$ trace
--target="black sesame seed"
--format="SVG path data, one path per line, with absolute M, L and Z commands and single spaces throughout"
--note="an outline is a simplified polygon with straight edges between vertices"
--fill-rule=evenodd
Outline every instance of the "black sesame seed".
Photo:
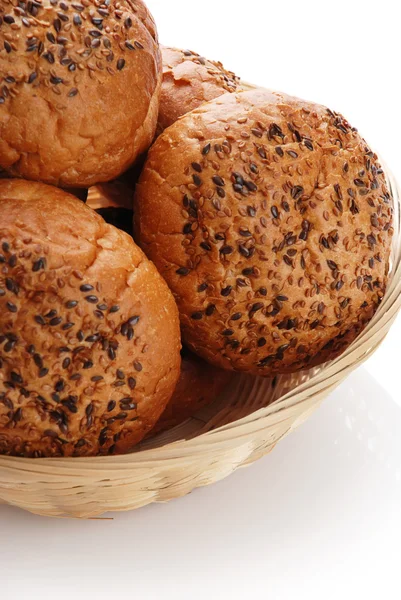
M 220 253 L 223 255 L 227 255 L 231 254 L 234 250 L 233 247 L 229 246 L 225 246 L 221 248 Z
M 232 291 L 232 286 L 227 286 L 221 290 L 221 295 L 225 297 L 229 296 Z
M 50 82 L 55 85 L 57 85 L 63 83 L 63 79 L 59 77 L 52 75 L 50 77 Z
M 135 49 L 135 47 L 128 41 L 126 41 L 125 44 L 126 47 L 130 50 L 134 51 Z
M 68 97 L 73 97 L 77 95 L 78 93 L 78 89 L 76 88 L 72 88 L 68 94 Z M 69 69 L 72 70 L 76 70 L 74 69 Z
M 304 192 L 304 188 L 301 186 L 294 186 L 291 191 L 291 195 L 294 200 L 297 200 L 302 196 Z
M 71 359 L 67 357 L 63 360 L 62 367 L 63 369 L 67 369 L 70 365 L 71 363 Z
M 182 267 L 177 270 L 176 271 L 177 274 L 181 276 L 187 276 L 190 272 L 190 270 L 189 269 L 185 267 Z
M 92 361 L 88 360 L 89 361 L 85 361 L 83 365 L 83 369 L 85 369 L 85 370 L 93 368 L 94 364 Z
M 53 327 L 53 326 L 57 326 L 61 324 L 62 322 L 62 318 L 60 317 L 56 317 L 52 319 L 51 319 L 49 323 L 49 325 Z
M 84 284 L 80 286 L 80 291 L 83 292 L 88 292 L 93 290 L 95 288 L 92 285 L 88 284 Z
M 272 206 L 271 211 L 272 214 L 274 218 L 278 218 L 279 217 L 279 213 L 277 208 L 276 206 Z
M 208 144 L 202 149 L 202 153 L 204 156 L 208 154 L 209 154 L 209 153 L 211 149 L 211 145 L 210 143 Z
M 116 402 L 113 400 L 112 400 L 108 403 L 107 410 L 108 412 L 112 412 L 115 408 L 116 406 Z
M 200 245 L 200 247 L 206 251 L 211 251 L 212 249 L 211 245 L 210 244 L 206 242 L 202 242 Z
M 253 305 L 250 312 L 253 313 L 254 313 L 260 310 L 264 307 L 264 304 L 260 302 L 253 304 Z
M 119 60 L 118 58 L 117 64 L 117 68 L 120 72 L 124 67 L 125 65 L 125 60 L 121 58 Z
M 202 292 L 206 290 L 208 288 L 208 284 L 207 283 L 203 283 L 198 286 L 198 292 Z
M 206 316 L 212 316 L 216 309 L 216 306 L 212 304 L 211 304 L 206 308 L 205 312 Z
M 252 192 L 254 192 L 258 189 L 256 184 L 253 183 L 255 182 L 249 181 L 245 181 L 245 185 L 248 190 Z
M 37 73 L 35 72 L 33 72 L 29 75 L 28 80 L 28 84 L 30 84 L 34 82 L 37 77 Z
M 48 374 L 49 370 L 46 368 L 41 368 L 39 372 L 39 378 L 43 378 L 44 377 Z
M 14 268 L 16 266 L 17 262 L 17 256 L 14 254 L 9 258 L 8 263 L 11 268 Z
M 23 384 L 23 380 L 21 376 L 17 373 L 13 371 L 10 374 L 12 382 L 15 383 L 22 385 Z
M 115 360 L 116 356 L 115 350 L 111 347 L 108 350 L 108 356 L 110 360 Z
M 218 186 L 225 186 L 225 182 L 223 178 L 219 176 L 213 176 L 212 181 Z
M 42 357 L 38 354 L 37 353 L 33 355 L 33 359 L 37 367 L 42 368 L 43 364 L 43 362 Z
M 78 301 L 73 300 L 66 302 L 66 307 L 69 309 L 75 308 L 78 304 Z
M 201 173 L 202 171 L 202 167 L 199 163 L 195 162 L 192 162 L 191 166 L 196 172 Z
M 7 309 L 12 313 L 16 313 L 18 310 L 17 306 L 14 304 L 10 302 L 7 302 L 6 305 Z
M 141 372 L 143 368 L 141 363 L 139 361 L 135 361 L 133 365 L 135 369 L 137 372 Z
M 43 256 L 36 261 L 34 263 L 32 268 L 33 272 L 36 272 L 42 269 L 45 269 L 46 267 L 46 260 Z
M 128 380 L 128 384 L 131 390 L 135 389 L 136 385 L 136 379 L 132 377 L 129 377 Z
M 230 329 L 227 329 L 222 332 L 223 337 L 224 336 L 229 337 L 233 335 L 234 334 L 234 330 Z
M 86 301 L 93 304 L 97 304 L 99 301 L 98 297 L 97 297 L 93 295 L 88 295 L 90 296 L 86 296 L 85 299 Z
M 54 64 L 55 60 L 54 56 L 50 51 L 44 54 L 43 53 L 43 58 L 45 58 L 50 64 Z
M 203 317 L 203 313 L 201 312 L 196 312 L 191 315 L 191 319 L 196 320 L 201 320 Z
M 62 329 L 64 331 L 71 329 L 73 326 L 74 328 L 75 323 L 70 322 L 66 322 L 68 323 L 63 324 Z
M 331 260 L 327 260 L 327 264 L 332 271 L 337 270 L 338 270 L 338 266 L 335 262 Z

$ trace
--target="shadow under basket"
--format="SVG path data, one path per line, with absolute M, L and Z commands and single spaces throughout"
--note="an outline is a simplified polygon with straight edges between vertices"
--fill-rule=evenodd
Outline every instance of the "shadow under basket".
M 269 379 L 234 374 L 229 388 L 214 403 L 183 424 L 144 442 L 133 453 L 122 456 L 85 458 L 27 459 L 0 456 L 0 502 L 20 507 L 33 513 L 47 516 L 88 518 L 110 511 L 125 511 L 138 508 L 153 502 L 164 502 L 187 494 L 196 488 L 219 481 L 240 467 L 249 465 L 271 451 L 279 441 L 304 422 L 326 396 L 332 392 L 349 374 L 371 356 L 385 338 L 401 306 L 401 246 L 400 223 L 400 191 L 391 173 L 386 170 L 395 205 L 395 228 L 389 285 L 382 303 L 373 319 L 355 342 L 336 360 L 308 371 Z

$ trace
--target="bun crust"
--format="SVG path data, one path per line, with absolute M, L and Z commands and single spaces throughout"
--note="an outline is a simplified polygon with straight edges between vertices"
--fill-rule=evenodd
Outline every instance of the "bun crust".
M 223 391 L 229 384 L 232 375 L 230 372 L 215 368 L 198 357 L 187 351 L 183 351 L 182 356 L 181 371 L 179 381 L 172 397 L 162 415 L 154 428 L 150 433 L 152 436 L 172 428 L 182 423 L 194 415 L 201 409 L 211 404 Z
M 72 196 L 56 188 L 20 180 L 2 180 L 0 187 L 0 453 L 23 456 L 77 456 L 127 452 L 150 431 L 163 411 L 175 388 L 180 368 L 180 337 L 178 313 L 174 300 L 164 281 L 128 235 L 105 223 L 101 217 Z
M 229 92 L 241 91 L 240 79 L 233 73 L 224 69 L 222 63 L 210 61 L 191 51 L 165 47 L 161 47 L 163 64 L 163 80 L 158 122 L 158 129 L 159 133 L 177 121 L 183 115 L 197 108 L 202 104 Z
M 96 183 L 115 179 L 133 163 L 136 157 L 146 150 L 155 136 L 162 72 L 161 58 L 154 21 L 142 0 L 112 0 L 108 5 L 89 0 L 83 3 L 66 0 L 55 4 L 48 0 L 35 4 L 13 0 L 0 9 L 1 34 L 4 41 L 0 49 L 1 108 L 0 113 L 0 165 L 12 176 L 41 181 L 63 187 L 88 187 Z
M 303 369 L 335 357 L 356 337 L 375 312 L 385 292 L 391 246 L 393 205 L 383 172 L 375 155 L 360 136 L 342 116 L 323 107 L 278 93 L 256 90 L 237 94 L 227 94 L 185 116 L 167 130 L 153 145 L 136 191 L 135 214 L 137 240 L 164 276 L 175 296 L 180 310 L 183 340 L 196 353 L 219 367 L 266 375 Z

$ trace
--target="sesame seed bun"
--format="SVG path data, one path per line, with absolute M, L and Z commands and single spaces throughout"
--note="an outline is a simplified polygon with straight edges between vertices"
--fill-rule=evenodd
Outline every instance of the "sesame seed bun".
M 128 235 L 112 226 L 74 197 L 50 186 L 19 180 L 1 180 L 0 185 L 0 210 L 2 217 L 0 225 L 0 453 L 23 456 L 76 456 L 126 452 L 145 436 L 160 417 L 176 386 L 180 368 L 180 337 L 178 313 L 172 295 L 161 277 Z
M 146 150 L 154 137 L 158 111 L 162 71 L 161 58 L 154 21 L 142 0 L 112 0 L 107 6 L 90 0 L 85 2 L 65 0 L 55 3 L 50 0 L 44 0 L 40 3 L 24 2 L 4 5 L 0 17 L 3 43 L 0 49 L 0 79 L 2 83 L 0 95 L 0 166 L 13 176 L 37 180 L 67 188 L 84 187 L 115 179 L 133 163 L 136 157 Z
M 195 352 L 216 366 L 263 375 L 294 371 L 318 364 L 336 356 L 356 337 L 375 312 L 385 292 L 391 247 L 393 202 L 376 156 L 354 128 L 340 115 L 318 105 L 267 90 L 256 90 L 220 97 L 185 116 L 163 133 L 151 149 L 137 189 L 134 209 L 137 240 L 165 278 L 178 301 L 184 342 Z
M 230 372 L 216 368 L 201 359 L 187 350 L 183 348 L 180 377 L 176 388 L 172 397 L 154 429 L 148 434 L 152 436 L 172 428 L 182 423 L 194 415 L 200 410 L 214 402 L 229 384 L 232 376 Z
M 197 108 L 202 104 L 228 92 L 241 91 L 240 79 L 233 73 L 225 69 L 221 63 L 208 60 L 193 51 L 166 47 L 162 47 L 163 79 L 157 130 L 159 134 L 166 128 L 176 122 L 178 118 Z

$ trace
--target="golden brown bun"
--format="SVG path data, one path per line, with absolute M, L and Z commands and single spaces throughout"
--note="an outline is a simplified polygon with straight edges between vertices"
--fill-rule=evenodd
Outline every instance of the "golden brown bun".
M 63 187 L 88 187 L 96 183 L 115 179 L 132 164 L 136 157 L 147 149 L 154 136 L 157 118 L 162 72 L 161 58 L 154 21 L 142 0 L 113 0 L 106 6 L 90 0 L 83 3 L 66 0 L 55 4 L 48 0 L 39 3 L 5 4 L 1 19 L 2 42 L 0 52 L 1 109 L 0 114 L 0 165 L 11 175 L 45 182 Z
M 161 277 L 128 235 L 105 223 L 103 219 L 77 199 L 56 188 L 20 180 L 2 180 L 0 187 L 0 453 L 24 456 L 75 456 L 125 452 L 142 439 L 157 421 L 174 391 L 180 368 L 180 338 L 178 312 L 172 296 Z
M 165 410 L 154 428 L 150 433 L 152 436 L 156 434 L 167 430 L 180 424 L 194 415 L 201 409 L 212 403 L 223 391 L 229 384 L 232 374 L 227 371 L 213 367 L 188 351 L 184 350 L 182 353 L 181 374 L 175 391 Z
M 188 50 L 181 50 L 162 46 L 163 72 L 163 79 L 157 130 L 160 134 L 164 129 L 176 122 L 178 118 L 197 108 L 202 104 L 229 92 L 241 91 L 240 79 L 233 73 L 226 70 L 221 63 L 208 60 L 196 53 Z
M 165 131 L 152 147 L 136 193 L 135 211 L 137 239 L 164 277 L 175 295 L 180 310 L 183 339 L 195 352 L 217 366 L 264 375 L 302 369 L 334 357 L 359 333 L 379 305 L 386 287 L 391 240 L 393 203 L 377 158 L 357 132 L 343 117 L 323 107 L 278 93 L 256 90 L 239 94 L 228 94 L 192 112 Z

